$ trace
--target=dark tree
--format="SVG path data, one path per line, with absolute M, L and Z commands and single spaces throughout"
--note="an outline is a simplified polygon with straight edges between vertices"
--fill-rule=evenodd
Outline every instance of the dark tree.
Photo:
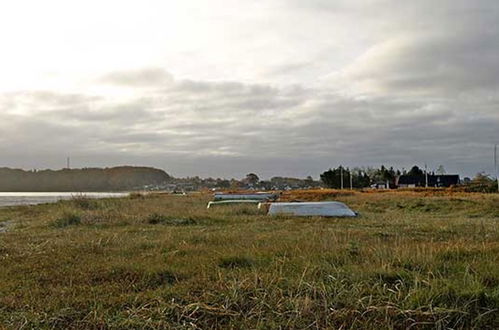
M 259 177 L 255 174 L 254 173 L 250 173 L 246 175 L 245 182 L 250 185 L 254 186 L 255 185 L 260 181 Z
M 360 169 L 354 169 L 344 168 L 340 167 L 328 170 L 320 175 L 321 181 L 328 187 L 337 189 L 341 188 L 341 174 L 343 168 L 343 184 L 344 188 L 350 188 L 350 175 L 352 175 L 352 180 L 353 188 L 363 188 L 369 186 L 371 181 L 367 173 Z
M 424 171 L 419 168 L 419 167 L 415 165 L 411 169 L 407 174 L 407 175 L 414 176 L 422 176 L 424 175 Z
M 321 174 L 320 177 L 321 181 L 328 187 L 337 189 L 341 188 L 341 176 L 342 166 L 339 167 L 334 169 L 330 169 L 327 171 Z
M 262 189 L 267 190 L 271 190 L 272 188 L 272 183 L 269 181 L 267 181 L 263 180 L 265 181 L 260 181 L 259 183 L 259 187 Z

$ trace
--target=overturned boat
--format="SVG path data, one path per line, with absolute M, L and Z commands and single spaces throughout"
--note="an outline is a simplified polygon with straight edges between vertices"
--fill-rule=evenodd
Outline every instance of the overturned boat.
M 347 206 L 340 202 L 290 202 L 283 202 L 281 203 L 270 203 L 268 211 L 268 215 L 280 215 L 303 216 L 313 216 L 336 217 L 353 217 L 357 216 L 357 213 L 353 211 Z
M 227 200 L 254 200 L 263 201 L 276 200 L 279 196 L 278 194 L 274 193 L 265 193 L 261 192 L 263 193 L 215 193 L 214 196 L 214 200 L 216 201 Z
M 261 202 L 261 200 L 251 200 L 245 199 L 247 200 L 242 199 L 244 200 L 228 200 L 212 201 L 208 202 L 207 208 L 209 209 L 210 208 L 213 206 L 224 205 L 232 205 L 251 204 L 257 204 Z

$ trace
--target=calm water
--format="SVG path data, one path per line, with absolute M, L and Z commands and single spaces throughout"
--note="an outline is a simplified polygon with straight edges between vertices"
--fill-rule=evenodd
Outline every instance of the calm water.
M 4 206 L 27 205 L 31 205 L 56 202 L 60 200 L 65 200 L 73 198 L 75 196 L 84 196 L 90 198 L 111 198 L 127 196 L 129 193 L 87 193 L 65 192 L 45 192 L 47 193 L 39 192 L 35 192 L 31 193 L 27 192 L 12 193 L 6 192 L 0 192 L 0 207 Z

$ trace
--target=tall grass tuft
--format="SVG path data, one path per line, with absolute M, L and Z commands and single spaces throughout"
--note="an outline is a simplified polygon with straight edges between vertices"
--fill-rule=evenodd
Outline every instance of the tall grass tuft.
M 100 208 L 101 202 L 98 200 L 89 198 L 83 195 L 76 195 L 71 198 L 71 204 L 76 208 L 84 210 L 95 210 Z
M 153 213 L 146 218 L 145 222 L 149 224 L 160 224 L 177 226 L 188 225 L 193 225 L 197 223 L 196 220 L 189 218 L 183 219 L 185 218 L 173 218 L 163 215 L 155 213 Z
M 217 265 L 222 268 L 247 268 L 252 267 L 254 263 L 253 260 L 247 257 L 236 256 L 232 256 L 230 257 L 226 257 L 220 258 L 219 264 Z
M 66 211 L 62 216 L 53 221 L 52 226 L 58 228 L 64 228 L 69 226 L 80 225 L 81 223 L 81 216 L 77 213 Z

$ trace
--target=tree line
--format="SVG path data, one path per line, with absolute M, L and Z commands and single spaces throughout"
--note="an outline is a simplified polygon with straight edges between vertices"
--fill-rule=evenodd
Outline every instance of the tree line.
M 0 191 L 17 192 L 83 192 L 122 191 L 138 189 L 142 189 L 150 185 L 158 185 L 163 184 L 171 180 L 170 176 L 162 170 L 148 167 L 140 167 L 122 166 L 124 167 L 102 168 L 67 169 L 57 170 L 26 171 L 20 169 L 0 168 Z
M 408 171 L 404 169 L 400 170 L 392 167 L 387 168 L 383 164 L 380 168 L 366 167 L 356 167 L 351 169 L 347 167 L 340 166 L 336 168 L 331 168 L 320 175 L 320 178 L 324 185 L 330 188 L 340 189 L 341 188 L 364 188 L 369 187 L 374 184 L 384 184 L 388 186 L 394 185 L 397 177 L 402 175 L 417 176 L 421 176 L 426 175 L 424 171 L 415 165 Z M 436 173 L 441 175 L 446 173 L 444 167 L 440 165 Z M 433 171 L 431 174 L 436 174 Z

